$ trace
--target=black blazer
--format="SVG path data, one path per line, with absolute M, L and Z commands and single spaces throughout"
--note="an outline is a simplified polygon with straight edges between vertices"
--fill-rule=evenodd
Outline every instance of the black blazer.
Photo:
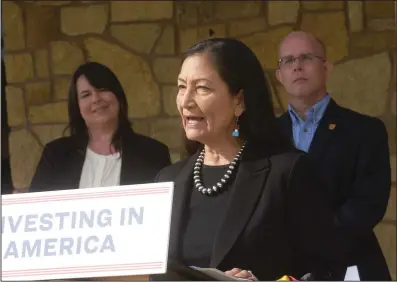
M 214 240 L 210 267 L 225 271 L 236 267 L 252 271 L 261 280 L 276 280 L 287 274 L 299 277 L 308 272 L 315 272 L 322 275 L 318 279 L 343 279 L 340 273 L 334 272 L 340 266 L 338 261 L 342 254 L 341 245 L 337 241 L 333 227 L 332 214 L 326 205 L 323 192 L 311 176 L 303 153 L 298 151 L 276 154 L 269 152 L 264 154 L 248 145 L 240 163 L 227 207 L 218 207 L 227 210 Z M 174 261 L 181 261 L 180 256 L 181 245 L 183 236 L 182 231 L 187 219 L 190 195 L 193 188 L 192 176 L 194 164 L 198 156 L 198 153 L 160 171 L 156 181 L 174 181 L 174 199 L 172 212 L 169 253 L 169 258 Z M 153 276 L 151 280 L 168 280 L 167 275 Z M 203 233 L 206 226 L 202 226 Z
M 45 147 L 30 186 L 30 192 L 50 191 L 68 189 L 75 189 L 79 188 L 80 178 L 85 158 L 87 144 L 87 140 L 80 140 L 75 137 L 63 137 L 48 143 Z M 165 145 L 154 139 L 131 132 L 123 137 L 122 148 L 122 159 L 120 179 L 120 185 L 127 185 L 147 183 L 153 182 L 158 172 L 163 168 L 171 164 L 169 150 Z
M 319 124 L 307 156 L 316 169 L 317 174 L 327 189 L 327 197 L 332 206 L 337 224 L 349 232 L 351 237 L 352 251 L 347 257 L 349 265 L 358 265 L 361 280 L 391 280 L 385 259 L 373 230 L 383 217 L 387 207 L 390 192 L 391 180 L 391 173 L 387 131 L 383 123 L 379 119 L 363 115 L 339 106 L 338 106 L 332 98 Z M 292 139 L 292 123 L 288 111 L 279 118 L 283 132 Z

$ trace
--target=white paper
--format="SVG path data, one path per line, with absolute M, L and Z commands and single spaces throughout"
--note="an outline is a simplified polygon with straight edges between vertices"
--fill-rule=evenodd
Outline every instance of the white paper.
M 356 266 L 352 266 L 348 267 L 345 276 L 344 281 L 360 281 L 360 278 L 357 266 L 355 265 Z
M 57 191 L 8 195 L 2 196 L 2 280 L 9 281 L 48 280 L 77 278 L 161 274 L 166 273 L 173 192 L 173 182 L 158 183 Z M 49 224 L 43 225 L 43 216 L 50 216 L 51 228 Z M 59 217 L 60 213 L 65 213 L 63 228 Z M 87 223 L 86 216 L 91 216 L 94 220 Z M 71 248 L 65 248 L 67 242 Z

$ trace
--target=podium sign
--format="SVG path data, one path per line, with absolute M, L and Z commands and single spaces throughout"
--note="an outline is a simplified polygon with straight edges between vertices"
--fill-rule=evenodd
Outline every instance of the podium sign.
M 160 183 L 57 191 L 8 195 L 2 196 L 2 281 L 16 281 L 118 276 L 154 274 L 166 273 L 173 190 L 173 182 Z

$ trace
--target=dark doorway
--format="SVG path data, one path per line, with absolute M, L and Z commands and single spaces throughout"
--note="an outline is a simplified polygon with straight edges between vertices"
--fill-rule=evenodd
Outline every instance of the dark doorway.
M 3 36 L 1 39 L 1 49 L 2 53 L 1 66 L 1 157 L 2 161 L 1 166 L 1 194 L 8 194 L 12 193 L 13 189 L 11 174 L 10 160 L 9 149 L 9 136 L 10 130 L 8 122 L 7 106 L 6 95 L 6 84 L 7 86 L 6 77 L 6 73 L 4 60 L 3 55 L 4 51 L 4 47 Z

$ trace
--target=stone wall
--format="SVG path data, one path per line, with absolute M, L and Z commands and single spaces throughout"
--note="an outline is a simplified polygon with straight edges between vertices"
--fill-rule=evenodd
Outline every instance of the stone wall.
M 180 53 L 196 41 L 213 36 L 217 37 L 230 36 L 243 40 L 254 50 L 266 70 L 272 86 L 277 114 L 286 109 L 286 96 L 282 87 L 276 82 L 274 71 L 277 65 L 277 43 L 292 30 L 301 29 L 311 31 L 326 43 L 330 59 L 335 63 L 334 72 L 329 82 L 329 88 L 337 102 L 356 111 L 381 118 L 388 127 L 393 171 L 393 185 L 389 208 L 384 220 L 376 229 L 394 278 L 396 278 L 396 139 L 395 34 L 394 1 L 287 1 L 257 2 L 197 1 L 193 2 L 135 1 L 2 1 L 5 38 L 5 60 L 9 85 L 7 91 L 9 121 L 12 128 L 10 146 L 13 180 L 17 189 L 24 189 L 28 187 L 45 143 L 62 135 L 67 121 L 66 100 L 69 80 L 77 66 L 87 60 L 98 61 L 107 65 L 117 74 L 126 91 L 130 105 L 130 117 L 137 131 L 167 143 L 172 150 L 174 160 L 179 159 L 180 145 L 180 124 L 175 106 L 176 78 L 180 64 Z

